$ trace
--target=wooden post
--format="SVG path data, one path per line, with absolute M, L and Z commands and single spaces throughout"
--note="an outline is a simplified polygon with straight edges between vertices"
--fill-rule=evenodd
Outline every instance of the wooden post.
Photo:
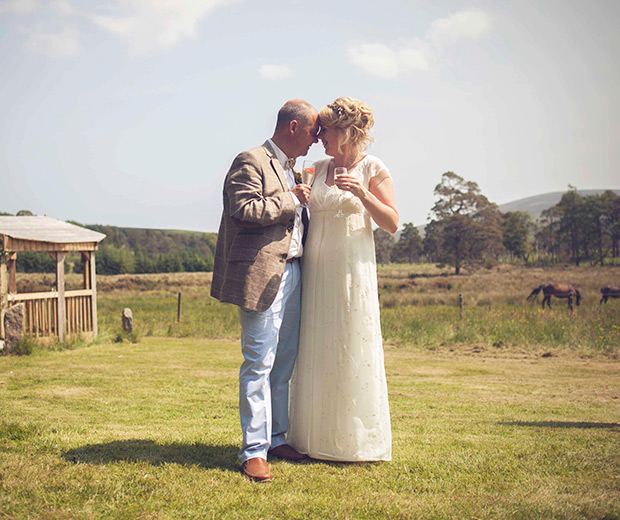
M 66 338 L 66 323 L 65 290 L 64 267 L 64 261 L 66 256 L 66 252 L 55 252 L 56 260 L 56 285 L 58 293 L 57 306 L 57 312 L 58 336 L 60 342 L 64 342 Z
M 90 276 L 88 267 L 89 267 L 90 254 L 87 252 L 82 252 L 81 254 L 83 273 L 83 289 L 89 289 Z
M 89 255 L 89 278 L 90 288 L 92 291 L 91 303 L 92 317 L 92 323 L 93 339 L 97 338 L 98 331 L 97 318 L 97 304 L 96 281 L 96 272 L 95 253 L 93 250 Z
M 17 252 L 12 252 L 8 254 L 7 266 L 8 272 L 8 292 L 11 294 L 16 294 L 17 291 L 16 286 L 16 264 Z
M 177 322 L 180 323 L 181 319 L 181 309 L 182 295 L 179 291 L 178 295 L 177 312 Z
M 5 338 L 4 323 L 4 315 L 8 307 L 8 287 L 9 285 L 8 280 L 7 259 L 8 257 L 4 249 L 0 249 L 0 337 Z
M 459 315 L 461 321 L 463 318 L 463 297 L 462 293 L 459 293 Z

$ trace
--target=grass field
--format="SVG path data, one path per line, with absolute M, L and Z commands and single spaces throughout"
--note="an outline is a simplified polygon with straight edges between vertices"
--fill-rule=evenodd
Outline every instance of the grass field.
M 177 518 L 573 518 L 620 519 L 620 364 L 603 357 L 584 359 L 571 353 L 543 358 L 530 352 L 476 352 L 466 349 L 416 349 L 386 346 L 386 357 L 394 440 L 394 461 L 376 464 L 272 463 L 275 481 L 267 485 L 248 482 L 240 473 L 235 459 L 239 444 L 236 376 L 240 359 L 237 342 L 191 338 L 143 338 L 138 344 L 108 343 L 57 352 L 36 351 L 32 356 L 0 358 L 0 518 L 22 519 L 127 518 L 154 519 Z
M 526 269 L 506 266 L 457 277 L 433 266 L 381 266 L 379 285 L 394 443 L 394 461 L 378 464 L 273 463 L 274 483 L 259 485 L 242 477 L 235 457 L 241 441 L 237 405 L 237 376 L 240 360 L 236 309 L 209 298 L 210 274 L 131 275 L 98 277 L 100 336 L 95 344 L 78 342 L 56 352 L 40 347 L 30 356 L 0 358 L 0 519 L 151 518 L 553 518 L 620 519 L 620 300 L 598 305 L 600 286 L 618 284 L 619 268 Z M 554 302 L 551 312 L 524 300 L 534 287 L 550 280 L 575 282 L 584 296 L 584 304 L 570 314 L 564 302 Z M 18 275 L 18 292 L 50 289 L 51 275 Z M 133 308 L 138 342 L 120 341 L 122 308 Z M 182 321 L 177 324 L 177 293 L 182 292 Z M 69 274 L 69 287 L 77 287 L 81 277 Z M 461 320 L 457 304 L 460 293 L 465 306 Z
M 601 286 L 620 284 L 620 267 L 594 268 L 590 267 L 545 269 L 501 266 L 492 270 L 482 270 L 463 276 L 457 276 L 431 265 L 391 265 L 379 269 L 379 284 L 383 331 L 386 341 L 408 346 L 427 348 L 450 345 L 495 349 L 542 349 L 553 352 L 569 349 L 584 355 L 605 355 L 616 359 L 620 351 L 620 301 L 611 300 L 607 305 L 599 305 Z M 211 273 L 179 273 L 175 274 L 99 276 L 99 316 L 102 339 L 112 341 L 121 331 L 120 317 L 123 307 L 130 307 L 134 314 L 137 333 L 141 336 L 200 337 L 231 339 L 240 337 L 236 307 L 220 304 L 209 296 Z M 534 287 L 551 280 L 575 283 L 583 295 L 583 304 L 570 314 L 565 300 L 552 300 L 553 309 L 542 311 L 539 297 L 537 303 L 526 302 L 526 298 Z M 47 290 L 53 281 L 49 274 L 44 281 L 40 275 L 19 275 L 20 290 Z M 182 292 L 182 320 L 177 324 L 177 294 Z M 78 287 L 80 275 L 68 275 L 70 286 Z M 461 320 L 458 305 L 459 293 L 463 296 L 464 308 Z

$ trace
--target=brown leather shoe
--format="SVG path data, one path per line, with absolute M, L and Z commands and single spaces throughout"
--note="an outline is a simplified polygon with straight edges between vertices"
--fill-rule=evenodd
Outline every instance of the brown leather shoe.
M 269 467 L 265 459 L 257 457 L 255 458 L 249 459 L 242 464 L 242 472 L 248 477 L 259 482 L 266 482 L 271 481 L 272 477 Z
M 298 452 L 288 444 L 277 446 L 277 447 L 269 450 L 268 453 L 269 456 L 292 462 L 299 462 L 308 459 L 308 456 L 304 454 Z

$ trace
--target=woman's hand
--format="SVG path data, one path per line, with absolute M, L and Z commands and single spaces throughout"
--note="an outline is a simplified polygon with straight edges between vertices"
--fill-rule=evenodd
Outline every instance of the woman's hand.
M 363 185 L 360 179 L 356 176 L 347 174 L 338 176 L 334 181 L 336 186 L 344 191 L 347 191 L 359 198 L 363 197 L 366 191 L 366 189 Z

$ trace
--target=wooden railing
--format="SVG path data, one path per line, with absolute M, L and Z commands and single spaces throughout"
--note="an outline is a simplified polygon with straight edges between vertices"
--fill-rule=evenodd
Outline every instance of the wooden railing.
M 28 335 L 34 337 L 42 337 L 58 335 L 58 305 L 59 295 L 57 291 L 21 294 L 8 294 L 9 307 L 20 302 L 24 304 L 24 332 Z M 93 291 L 89 289 L 64 291 L 65 311 L 65 333 L 71 335 L 93 333 Z

